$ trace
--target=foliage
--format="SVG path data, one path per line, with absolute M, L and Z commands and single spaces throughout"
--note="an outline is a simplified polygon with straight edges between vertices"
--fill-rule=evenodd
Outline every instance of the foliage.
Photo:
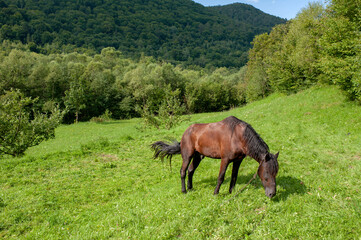
M 361 101 L 361 89 L 360 78 L 361 74 L 360 70 L 361 66 L 360 58 L 361 54 L 360 42 L 361 20 L 361 1 L 333 0 L 331 3 L 329 11 L 324 19 L 322 27 L 323 34 L 320 40 L 323 55 L 320 61 L 320 68 L 323 70 L 324 78 L 328 78 L 332 80 L 332 82 L 340 86 L 350 99 Z
M 79 53 L 45 55 L 26 51 L 19 45 L 14 45 L 4 42 L 0 51 L 0 90 L 7 90 L 17 88 L 28 97 L 39 99 L 34 107 L 40 111 L 45 106 L 54 103 L 67 110 L 64 121 L 68 123 L 93 119 L 97 121 L 106 110 L 115 119 L 137 117 L 143 116 L 156 126 L 165 125 L 169 127 L 180 119 L 166 117 L 166 111 L 170 115 L 175 114 L 210 111 L 222 111 L 243 103 L 244 96 L 237 87 L 243 79 L 238 71 L 224 68 L 208 71 L 204 69 L 192 70 L 157 61 L 150 57 L 143 57 L 138 61 L 127 59 L 121 52 L 111 48 L 104 48 L 101 53 L 93 56 Z M 160 122 L 154 119 L 160 117 Z
M 97 122 L 99 123 L 104 122 L 108 122 L 112 120 L 112 114 L 107 108 L 106 110 L 103 114 L 98 117 L 93 117 L 89 120 L 92 122 Z
M 250 51 L 245 80 L 247 100 L 251 101 L 264 96 L 273 91 L 293 93 L 319 83 L 337 84 L 350 99 L 360 101 L 360 75 L 360 58 L 361 54 L 360 45 L 360 31 L 361 1 L 335 0 L 330 2 L 326 9 L 319 3 L 312 3 L 298 14 L 296 18 L 283 25 L 279 25 L 273 28 L 271 32 L 256 36 L 253 42 L 253 47 Z
M 61 121 L 62 115 L 59 109 L 55 107 L 49 116 L 31 110 L 32 105 L 36 103 L 36 99 L 27 98 L 17 90 L 18 91 L 12 90 L 0 96 L 0 155 L 6 154 L 14 156 L 21 156 L 30 147 L 40 144 L 41 142 L 50 138 L 54 138 L 55 129 Z
M 279 25 L 273 29 L 270 35 L 266 34 L 263 34 L 256 36 L 252 43 L 253 47 L 249 53 L 249 61 L 247 65 L 245 76 L 245 93 L 247 101 L 253 101 L 265 96 L 269 92 L 268 81 L 268 77 L 266 73 L 267 66 L 265 57 L 272 55 L 274 51 L 268 46 L 271 44 L 275 44 L 273 40 L 271 43 L 272 37 L 270 36 L 275 36 L 278 31 L 275 29 L 283 29 L 285 25 Z
M 71 83 L 70 86 L 69 90 L 65 91 L 64 103 L 68 109 L 74 109 L 75 111 L 75 123 L 78 123 L 79 115 L 80 111 L 86 107 L 85 103 L 86 99 L 86 97 L 84 89 L 84 84 L 77 81 Z
M 6 40 L 17 41 L 28 44 L 28 48 L 33 52 L 52 53 L 67 52 L 77 50 L 89 53 L 89 49 L 99 52 L 105 47 L 113 47 L 121 51 L 128 57 L 139 57 L 142 53 L 174 63 L 181 63 L 185 65 L 212 66 L 240 67 L 246 63 L 250 40 L 256 35 L 270 30 L 272 26 L 285 22 L 285 20 L 277 17 L 268 15 L 249 5 L 241 4 L 227 6 L 224 13 L 222 7 L 218 8 L 205 7 L 190 0 L 155 0 L 151 1 L 133 0 L 111 1 L 84 1 L 74 0 L 52 1 L 22 0 L 15 2 L 11 0 L 2 0 L 0 10 L 0 41 Z M 242 15 L 243 19 L 233 19 L 227 12 L 227 8 L 236 9 L 235 14 Z
M 141 107 L 137 106 L 136 109 L 137 111 L 141 116 L 143 120 L 143 126 L 145 127 L 152 126 L 158 129 L 160 129 L 159 128 L 161 124 L 160 120 L 155 116 L 154 112 L 151 111 L 148 103 L 146 103 Z
M 186 109 L 179 98 L 180 94 L 180 90 L 178 89 L 174 91 L 167 91 L 165 97 L 162 102 L 159 109 L 159 115 L 160 121 L 164 124 L 166 129 L 169 129 L 174 127 L 180 123 L 182 122 L 182 116 L 186 111 Z
M 191 120 L 183 123 L 172 130 L 154 129 L 144 132 L 138 130 L 140 119 L 123 120 L 104 124 L 85 122 L 69 125 L 63 125 L 57 128 L 56 138 L 29 149 L 26 157 L 16 158 L 5 157 L 0 163 L 0 238 L 7 239 L 225 239 L 358 239 L 361 226 L 360 217 L 360 176 L 361 107 L 346 100 L 336 87 L 310 88 L 298 94 L 287 96 L 276 93 L 267 98 L 230 111 L 191 115 Z M 277 177 L 277 194 L 271 201 L 265 196 L 262 184 L 258 178 L 231 201 L 227 186 L 222 187 L 218 197 L 212 194 L 217 181 L 220 160 L 204 158 L 193 177 L 195 190 L 183 195 L 180 190 L 179 172 L 158 161 L 152 161 L 152 152 L 149 148 L 149 143 L 169 137 L 179 139 L 187 127 L 194 122 L 202 123 L 218 121 L 230 115 L 235 115 L 250 123 L 268 144 L 272 152 L 280 151 L 280 170 Z M 258 162 L 245 158 L 241 166 L 235 192 L 239 190 L 250 180 L 257 169 Z M 175 168 L 181 165 L 180 155 L 171 159 Z M 230 165 L 224 180 L 229 183 L 231 172 Z
M 283 39 L 281 51 L 276 54 L 274 58 L 270 57 L 269 62 L 271 66 L 268 71 L 270 75 L 270 84 L 274 89 L 286 92 L 295 92 L 311 86 L 316 82 L 319 71 L 316 65 L 317 60 L 319 57 L 319 51 L 317 41 L 319 34 L 318 28 L 321 14 L 324 10 L 321 4 L 317 3 L 313 3 L 299 13 L 294 21 L 290 23 L 288 31 Z
M 256 37 L 253 43 L 254 47 L 250 52 L 250 58 L 248 65 L 247 81 L 252 87 L 249 89 L 255 89 L 254 97 L 250 97 L 250 100 L 257 99 L 257 96 L 265 96 L 270 90 L 269 85 L 273 91 L 278 91 L 291 93 L 313 85 L 318 80 L 319 70 L 317 67 L 317 61 L 319 57 L 319 51 L 317 43 L 319 32 L 319 19 L 323 10 L 322 4 L 317 3 L 313 3 L 297 15 L 297 17 L 285 25 L 281 25 L 274 27 L 270 34 L 264 34 Z
M 187 106 L 190 112 L 200 113 L 201 112 L 210 112 L 215 111 L 226 110 L 232 107 L 237 106 L 243 103 L 243 97 L 237 85 L 243 81 L 240 77 L 240 72 L 232 73 L 223 68 L 221 68 L 214 71 L 211 75 L 207 75 L 203 77 L 198 81 L 194 81 L 187 84 L 186 89 L 186 93 L 185 97 Z

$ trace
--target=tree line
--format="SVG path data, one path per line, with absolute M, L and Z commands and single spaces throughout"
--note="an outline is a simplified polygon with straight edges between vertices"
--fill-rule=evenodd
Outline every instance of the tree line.
M 213 71 L 202 69 L 187 69 L 148 57 L 142 57 L 138 62 L 123 56 L 121 52 L 111 47 L 105 48 L 98 54 L 92 55 L 74 52 L 70 53 L 46 55 L 29 51 L 29 45 L 4 41 L 0 46 L 0 156 L 4 154 L 15 156 L 22 156 L 26 149 L 54 136 L 55 128 L 61 123 L 70 123 L 88 120 L 98 122 L 113 119 L 122 119 L 136 117 L 143 117 L 143 126 L 169 129 L 181 121 L 183 114 L 226 110 L 244 103 L 243 86 L 240 71 L 223 68 L 219 68 Z
M 168 103 L 173 101 L 173 106 L 167 106 L 169 115 L 175 111 L 176 104 L 183 108 L 183 113 L 194 113 L 226 110 L 233 106 L 237 106 L 245 102 L 242 92 L 242 83 L 239 71 L 222 68 L 211 71 L 203 69 L 193 70 L 180 67 L 164 62 L 160 62 L 151 57 L 143 57 L 138 61 L 131 60 L 123 56 L 121 52 L 112 48 L 104 48 L 100 54 L 88 55 L 83 53 L 57 54 L 44 55 L 26 50 L 27 46 L 20 43 L 16 44 L 6 41 L 1 44 L 0 55 L 0 86 L 1 92 L 18 89 L 28 97 L 39 98 L 34 107 L 40 110 L 48 110 L 56 105 L 67 110 L 63 120 L 70 123 L 79 120 L 89 120 L 93 117 L 97 117 L 108 111 L 115 119 L 121 119 L 141 116 L 147 113 L 154 116 L 158 116 Z
M 361 102 L 361 35 L 361 0 L 331 0 L 326 7 L 319 3 L 312 3 L 298 14 L 296 18 L 282 25 L 275 26 L 270 33 L 266 33 L 256 36 L 253 42 L 253 47 L 249 53 L 245 81 L 251 91 L 248 99 L 257 99 L 275 91 L 293 93 L 317 84 L 335 84 L 340 87 L 350 100 Z

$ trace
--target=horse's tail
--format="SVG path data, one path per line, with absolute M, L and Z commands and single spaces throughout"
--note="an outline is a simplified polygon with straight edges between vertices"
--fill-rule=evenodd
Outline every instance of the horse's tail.
M 156 143 L 151 144 L 151 148 L 154 150 L 154 154 L 153 158 L 155 159 L 159 157 L 163 162 L 164 158 L 168 158 L 170 162 L 170 167 L 171 165 L 171 159 L 173 155 L 182 153 L 181 152 L 181 150 L 180 143 L 177 141 L 173 141 L 173 143 L 168 143 L 160 141 L 154 142 Z

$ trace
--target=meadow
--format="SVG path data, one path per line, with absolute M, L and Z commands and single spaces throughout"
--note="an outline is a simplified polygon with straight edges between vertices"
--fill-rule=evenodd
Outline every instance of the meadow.
M 124 120 L 99 123 L 87 122 L 60 126 L 56 131 L 56 138 L 29 149 L 24 157 L 19 158 L 5 157 L 0 160 L 0 238 L 5 239 L 360 239 L 361 233 L 361 174 L 361 107 L 353 102 L 348 102 L 336 87 L 322 86 L 309 89 L 293 95 L 274 94 L 262 100 L 229 111 L 191 115 L 180 125 L 170 130 L 143 128 L 141 119 Z M 181 163 L 181 156 L 172 157 L 172 168 L 167 161 L 154 160 L 149 145 L 158 140 L 180 139 L 185 129 L 191 124 L 219 121 L 231 114 L 251 124 L 269 146 L 272 153 L 280 151 L 277 181 L 277 195 L 270 200 L 266 197 L 259 177 L 241 193 L 232 199 L 228 191 L 231 171 L 229 167 L 219 195 L 214 196 L 213 191 L 216 185 L 220 161 L 207 158 L 202 161 L 193 178 L 194 189 L 186 194 L 181 193 L 179 170 Z M 257 170 L 258 163 L 247 157 L 242 163 L 234 193 L 243 187 Z

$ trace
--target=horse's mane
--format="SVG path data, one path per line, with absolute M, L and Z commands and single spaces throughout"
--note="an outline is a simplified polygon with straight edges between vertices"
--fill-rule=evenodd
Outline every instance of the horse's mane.
M 261 160 L 261 156 L 269 152 L 269 148 L 268 146 L 259 135 L 253 128 L 251 125 L 233 116 L 230 116 L 223 121 L 229 126 L 232 133 L 232 135 L 235 130 L 235 127 L 239 124 L 245 126 L 245 131 L 244 129 L 243 137 L 247 144 L 248 151 L 247 154 L 256 160 L 259 161 Z

